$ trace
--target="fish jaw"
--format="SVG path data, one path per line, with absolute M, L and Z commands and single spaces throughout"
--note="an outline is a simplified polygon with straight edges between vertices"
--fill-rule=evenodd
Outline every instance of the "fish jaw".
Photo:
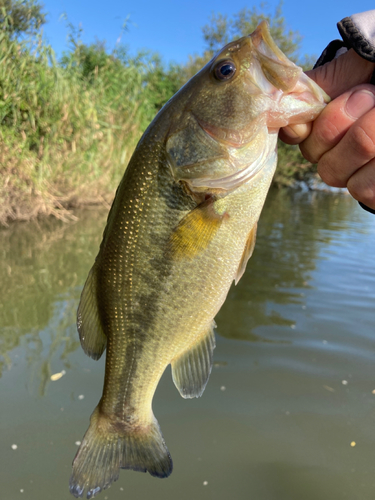
M 324 108 L 326 104 L 330 101 L 330 97 L 311 79 L 278 48 L 271 36 L 267 22 L 263 21 L 249 37 L 251 44 L 254 58 L 254 62 L 249 72 L 250 83 L 257 85 L 271 100 L 267 115 L 267 127 L 277 129 L 295 123 L 306 123 L 314 120 Z

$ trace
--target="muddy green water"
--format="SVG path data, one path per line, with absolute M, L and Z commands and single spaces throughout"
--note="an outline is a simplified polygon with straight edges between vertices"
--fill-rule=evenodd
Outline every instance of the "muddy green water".
M 154 399 L 154 410 L 174 461 L 174 472 L 169 479 L 160 480 L 141 473 L 122 471 L 118 482 L 97 497 L 103 500 L 202 500 L 206 499 L 299 500 L 369 500 L 375 498 L 375 260 L 375 217 L 362 211 L 349 196 L 284 191 L 271 193 L 261 218 L 256 249 L 245 274 L 238 286 L 231 289 L 227 300 L 217 318 L 217 344 L 213 371 L 203 398 L 184 401 L 173 386 L 169 370 L 164 374 Z M 103 360 L 96 362 L 86 357 L 80 347 L 75 326 L 75 312 L 84 280 L 96 254 L 106 217 L 102 209 L 78 213 L 79 222 L 70 224 L 53 221 L 14 225 L 0 234 L 0 500 L 69 500 L 68 483 L 72 459 L 87 427 L 90 415 L 101 395 L 104 366 Z M 62 371 L 66 373 L 58 381 L 51 381 L 51 375 Z

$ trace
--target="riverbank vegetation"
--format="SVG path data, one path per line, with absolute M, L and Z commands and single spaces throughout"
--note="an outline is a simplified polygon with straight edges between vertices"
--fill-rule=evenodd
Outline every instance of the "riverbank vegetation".
M 112 51 L 107 50 L 104 41 L 87 46 L 80 41 L 80 31 L 68 24 L 69 47 L 58 61 L 53 50 L 43 38 L 42 29 L 46 19 L 42 6 L 35 0 L 0 0 L 0 225 L 5 225 L 11 220 L 27 220 L 42 214 L 51 214 L 60 218 L 71 217 L 70 208 L 91 203 L 109 203 L 135 146 L 142 133 L 164 103 L 227 41 L 252 32 L 262 18 L 268 18 L 275 41 L 289 57 L 299 63 L 298 52 L 300 40 L 299 33 L 288 31 L 279 6 L 273 14 L 260 13 L 257 9 L 245 9 L 231 18 L 214 14 L 202 31 L 206 47 L 202 54 L 190 56 L 186 64 L 165 66 L 159 54 L 144 52 L 133 55 L 125 46 L 118 46 Z M 275 181 L 279 185 L 291 185 L 311 171 L 311 165 L 306 163 L 296 148 L 281 144 L 279 165 Z

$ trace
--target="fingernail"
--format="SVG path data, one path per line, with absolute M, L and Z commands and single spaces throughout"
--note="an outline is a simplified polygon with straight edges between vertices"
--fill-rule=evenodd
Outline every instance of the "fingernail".
M 349 98 L 346 103 L 345 109 L 348 115 L 355 119 L 358 119 L 373 108 L 375 107 L 375 98 L 374 94 L 366 90 L 358 90 L 353 93 Z

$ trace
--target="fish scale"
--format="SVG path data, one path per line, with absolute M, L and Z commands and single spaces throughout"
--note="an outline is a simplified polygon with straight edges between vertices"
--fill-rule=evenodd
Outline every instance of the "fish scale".
M 74 460 L 69 489 L 74 496 L 91 498 L 118 478 L 120 468 L 148 472 L 155 477 L 168 477 L 172 471 L 172 461 L 152 409 L 152 400 L 159 381 L 167 366 L 171 364 L 173 381 L 183 398 L 201 397 L 210 375 L 215 344 L 214 318 L 225 300 L 232 282 L 240 280 L 254 247 L 257 223 L 277 164 L 276 144 L 278 128 L 288 123 L 312 121 L 319 113 L 329 98 L 278 49 L 271 38 L 266 24 L 262 23 L 253 34 L 227 45 L 164 106 L 144 134 L 133 155 L 118 189 L 109 216 L 98 255 L 84 287 L 78 311 L 78 329 L 83 349 L 91 357 L 98 360 L 106 348 L 105 378 L 102 398 L 91 417 L 90 424 Z

